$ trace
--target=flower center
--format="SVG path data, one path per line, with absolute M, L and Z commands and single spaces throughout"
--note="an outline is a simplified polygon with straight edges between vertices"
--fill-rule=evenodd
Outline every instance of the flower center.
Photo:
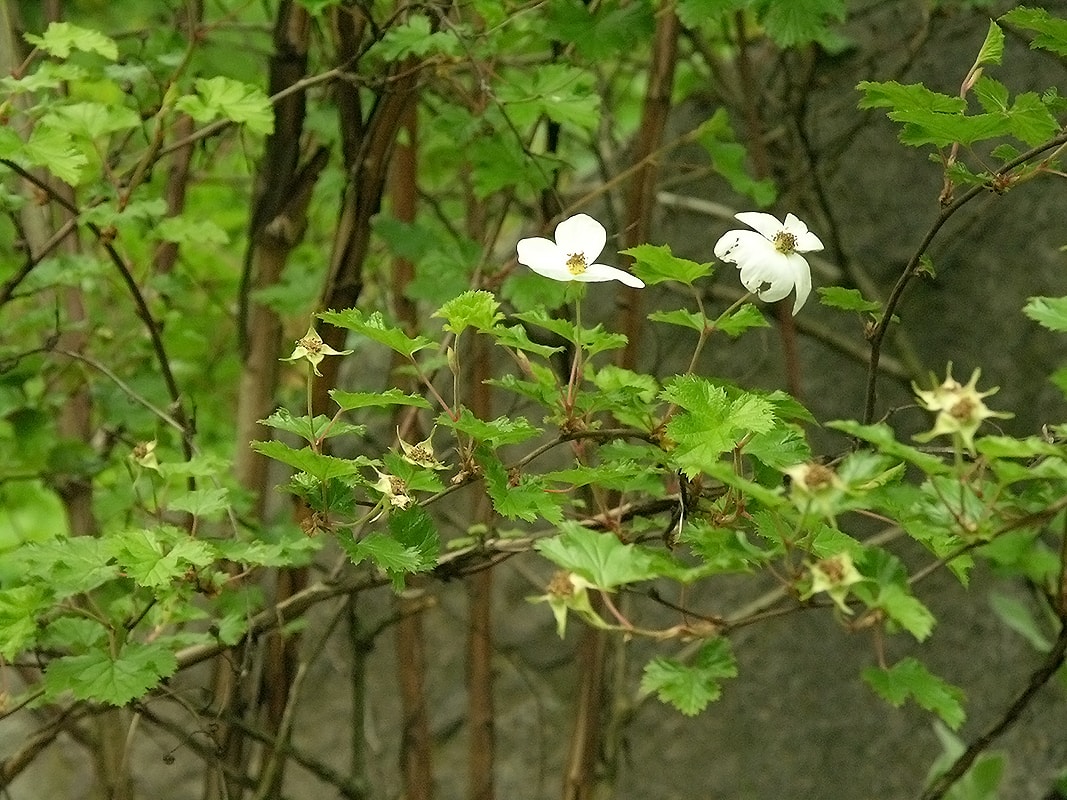
M 579 275 L 585 272 L 587 268 L 587 263 L 584 254 L 579 253 L 569 255 L 566 261 L 566 266 L 569 272 L 573 275 Z
M 303 347 L 308 354 L 313 355 L 319 354 L 322 351 L 324 343 L 320 338 L 308 336 L 298 340 L 297 344 Z
M 962 421 L 967 421 L 971 419 L 976 409 L 976 404 L 969 398 L 965 397 L 961 399 L 949 409 L 949 414 L 956 419 Z
M 784 255 L 788 255 L 796 252 L 797 242 L 797 237 L 793 234 L 783 230 L 776 233 L 772 241 L 776 250 Z

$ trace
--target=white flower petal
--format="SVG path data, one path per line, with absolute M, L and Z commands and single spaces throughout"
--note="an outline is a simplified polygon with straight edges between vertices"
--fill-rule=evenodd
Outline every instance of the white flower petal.
M 763 212 L 742 212 L 735 214 L 736 218 L 760 233 L 763 237 L 769 240 L 773 240 L 776 234 L 785 229 L 785 225 L 774 216 Z
M 738 264 L 767 257 L 773 257 L 777 252 L 770 241 L 759 234 L 751 231 L 737 230 L 728 232 L 719 239 L 714 248 L 714 254 L 719 260 Z
M 795 253 L 787 257 L 793 273 L 796 295 L 792 315 L 795 316 L 804 305 L 811 291 L 811 278 L 810 269 L 805 259 L 801 256 Z
M 642 288 L 646 285 L 642 280 L 635 276 L 622 270 L 604 264 L 592 264 L 582 273 L 573 277 L 574 280 L 584 282 L 601 282 L 615 280 L 634 288 Z
M 759 258 L 738 263 L 742 283 L 750 291 L 756 293 L 759 298 L 767 302 L 773 302 L 783 299 L 793 290 L 794 284 L 793 271 L 787 257 L 774 250 L 771 254 L 761 254 Z
M 567 256 L 580 253 L 584 255 L 587 264 L 592 264 L 601 253 L 606 243 L 606 230 L 598 221 L 585 214 L 578 214 L 559 223 L 555 231 L 556 244 Z
M 555 280 L 570 281 L 572 276 L 566 266 L 567 254 L 556 243 L 541 237 L 533 237 L 520 240 L 516 246 L 518 261 L 537 273 Z

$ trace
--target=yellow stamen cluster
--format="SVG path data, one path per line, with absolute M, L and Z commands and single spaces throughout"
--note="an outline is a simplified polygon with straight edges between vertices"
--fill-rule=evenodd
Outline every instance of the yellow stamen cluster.
M 579 275 L 585 272 L 588 266 L 584 254 L 580 253 L 576 253 L 568 256 L 566 263 L 568 271 L 573 275 Z
M 773 243 L 776 250 L 784 255 L 795 253 L 798 243 L 796 235 L 783 230 L 776 233 L 773 239 Z

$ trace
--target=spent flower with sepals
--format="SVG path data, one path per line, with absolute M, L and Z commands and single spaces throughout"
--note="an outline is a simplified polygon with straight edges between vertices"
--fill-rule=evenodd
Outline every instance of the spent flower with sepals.
M 307 360 L 312 366 L 316 375 L 322 376 L 317 367 L 325 356 L 348 355 L 352 353 L 351 349 L 338 351 L 325 343 L 312 326 L 304 337 L 298 340 L 292 354 L 287 358 L 280 359 L 284 361 L 295 361 L 303 359 Z
M 394 475 L 382 473 L 377 470 L 378 480 L 372 487 L 379 492 L 390 507 L 402 510 L 411 506 L 416 501 L 408 492 L 407 485 L 404 480 Z
M 843 613 L 850 614 L 851 611 L 845 602 L 850 586 L 863 581 L 863 577 L 856 568 L 850 554 L 846 552 L 840 552 L 809 565 L 812 583 L 808 595 L 809 596 L 825 591 Z
M 595 262 L 603 251 L 607 238 L 606 230 L 598 221 L 585 214 L 578 214 L 560 222 L 555 229 L 555 241 L 540 237 L 523 238 L 517 244 L 517 257 L 519 262 L 541 275 L 560 282 L 602 282 L 614 280 L 635 288 L 641 288 L 645 285 L 642 280 L 622 270 Z
M 401 449 L 401 457 L 408 463 L 420 467 L 433 470 L 443 470 L 449 468 L 437 459 L 432 446 L 433 430 L 426 439 L 415 444 L 409 443 L 402 438 L 398 426 L 397 434 Z
M 981 372 L 976 368 L 967 384 L 960 384 L 952 375 L 952 363 L 947 367 L 946 380 L 931 390 L 923 390 L 913 383 L 913 389 L 921 405 L 927 410 L 937 414 L 934 426 L 931 430 L 913 437 L 918 441 L 926 442 L 942 434 L 953 435 L 970 453 L 975 455 L 974 436 L 984 420 L 992 418 L 1010 419 L 1014 414 L 993 411 L 985 405 L 984 398 L 998 392 L 999 386 L 980 393 L 976 388 Z
M 772 215 L 761 212 L 742 212 L 734 216 L 755 230 L 730 230 L 718 240 L 714 248 L 715 256 L 722 261 L 735 264 L 740 271 L 740 279 L 745 288 L 767 302 L 779 301 L 795 290 L 795 298 L 792 314 L 796 315 L 805 303 L 811 289 L 811 277 L 809 265 L 801 253 L 822 251 L 823 245 L 817 236 L 809 231 L 806 224 L 790 212 L 783 223 Z
M 791 498 L 799 510 L 805 511 L 813 509 L 823 516 L 831 519 L 835 514 L 839 503 L 845 492 L 845 484 L 831 467 L 815 462 L 808 462 L 795 465 L 784 470 L 791 479 Z

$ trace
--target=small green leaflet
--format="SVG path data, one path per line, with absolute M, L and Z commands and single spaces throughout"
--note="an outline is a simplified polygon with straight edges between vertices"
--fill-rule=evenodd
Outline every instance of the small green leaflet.
M 726 390 L 700 377 L 689 375 L 673 379 L 661 393 L 662 399 L 681 407 L 686 413 L 677 415 L 668 423 L 667 432 L 676 443 L 670 459 L 690 477 L 706 470 L 717 461 L 723 453 L 733 450 L 739 440 L 752 433 L 766 433 L 774 427 L 775 417 L 772 405 L 766 400 L 753 394 L 741 393 L 736 398 L 728 398 Z
M 431 20 L 425 15 L 416 15 L 410 17 L 402 24 L 390 27 L 381 38 L 372 48 L 370 52 L 389 61 L 397 61 L 410 56 L 421 57 L 431 53 L 453 56 L 459 54 L 461 46 L 458 36 L 453 30 L 431 31 Z
M 633 544 L 623 544 L 613 533 L 590 530 L 570 520 L 560 525 L 562 531 L 558 536 L 538 541 L 534 546 L 544 556 L 559 566 L 581 576 L 600 589 L 609 590 L 621 585 L 652 579 L 661 576 L 661 560 L 650 551 Z
M 167 509 L 173 511 L 183 511 L 202 519 L 216 519 L 222 516 L 222 512 L 230 508 L 227 488 L 214 488 L 212 489 L 203 489 L 185 492 L 168 500 L 166 504 Z
M 758 207 L 767 207 L 773 203 L 777 195 L 777 190 L 773 181 L 769 179 L 756 179 L 748 172 L 749 157 L 746 147 L 739 143 L 727 112 L 721 108 L 716 110 L 712 117 L 701 124 L 697 130 L 697 141 L 708 154 L 714 168 L 731 186 L 736 192 L 751 197 Z
M 466 292 L 445 302 L 432 316 L 446 319 L 445 329 L 459 335 L 469 326 L 481 331 L 486 331 L 494 327 L 504 317 L 499 311 L 499 303 L 491 292 L 482 290 Z
M 432 340 L 422 336 L 409 337 L 400 328 L 387 324 L 381 312 L 374 312 L 369 315 L 365 315 L 357 309 L 353 308 L 339 312 L 331 310 L 316 315 L 324 321 L 336 326 L 354 331 L 395 351 L 410 359 L 414 353 L 433 344 Z
M 273 459 L 289 465 L 322 481 L 334 478 L 357 475 L 362 467 L 373 465 L 372 461 L 361 456 L 355 459 L 343 459 L 316 453 L 308 448 L 296 450 L 279 441 L 256 441 L 251 443 L 253 449 Z
M 504 445 L 525 441 L 541 433 L 541 429 L 534 427 L 523 417 L 519 416 L 512 419 L 501 417 L 491 421 L 478 420 L 468 408 L 463 408 L 460 412 L 458 419 L 453 420 L 448 414 L 441 414 L 436 421 L 438 425 L 451 428 L 466 434 L 476 441 L 486 443 L 495 448 Z
M 125 531 L 108 538 L 108 547 L 125 574 L 142 586 L 153 588 L 163 587 L 184 576 L 191 566 L 205 566 L 212 563 L 217 555 L 206 541 L 189 538 L 183 531 L 166 527 L 158 530 L 149 529 Z
M 974 66 L 982 66 L 988 64 L 1001 64 L 1004 50 L 1004 33 L 994 21 L 990 20 L 988 31 Z
M 847 311 L 855 311 L 863 313 L 869 313 L 880 316 L 882 306 L 880 302 L 865 299 L 857 289 L 848 289 L 836 286 L 817 287 L 821 303 L 827 306 Z
M 826 423 L 826 427 L 839 430 L 851 436 L 868 442 L 876 447 L 882 452 L 914 464 L 928 474 L 933 475 L 946 473 L 951 469 L 937 457 L 928 453 L 898 442 L 892 429 L 884 423 L 865 425 L 851 420 L 847 421 L 835 421 Z
M 270 134 L 274 128 L 274 117 L 271 101 L 259 87 L 224 77 L 217 77 L 195 80 L 197 95 L 189 95 L 179 98 L 175 105 L 176 109 L 187 113 L 198 122 L 209 122 L 221 117 L 240 124 L 257 133 Z
M 556 353 L 563 352 L 564 348 L 537 343 L 532 341 L 524 328 L 520 325 L 507 326 L 497 325 L 491 328 L 488 332 L 496 342 L 502 346 L 526 352 L 531 352 L 546 359 Z
M 748 329 L 756 327 L 771 327 L 760 311 L 752 303 L 745 303 L 739 308 L 729 314 L 725 313 L 718 318 L 712 323 L 712 327 L 717 330 L 721 330 L 732 338 L 735 338 Z
M 920 84 L 901 84 L 895 81 L 881 82 L 861 81 L 856 88 L 865 94 L 858 104 L 860 108 L 872 108 L 887 107 L 893 109 L 905 109 L 917 111 L 926 111 L 947 114 L 962 114 L 966 109 L 966 102 L 963 98 L 950 96 L 935 92 Z
M 312 420 L 308 416 L 294 417 L 286 408 L 279 408 L 269 417 L 259 422 L 270 427 L 296 434 L 311 444 L 321 438 L 328 438 L 344 434 L 360 435 L 365 432 L 366 427 L 335 420 L 325 415 L 318 415 Z M 331 390 L 331 396 L 338 390 Z M 394 388 L 391 392 L 400 392 Z
M 673 706 L 687 716 L 693 716 L 704 710 L 709 703 L 718 699 L 721 694 L 720 679 L 737 677 L 737 666 L 727 639 L 715 638 L 704 644 L 698 653 L 692 665 L 687 665 L 675 659 L 660 657 L 653 658 L 645 667 L 641 682 L 641 690 L 645 693 L 655 692 L 660 700 Z
M 1059 332 L 1067 332 L 1067 297 L 1057 298 L 1036 296 L 1030 298 L 1023 310 L 1026 315 L 1048 329 Z
M 23 164 L 45 167 L 64 182 L 75 185 L 79 182 L 83 169 L 88 163 L 87 157 L 77 149 L 70 132 L 42 123 L 35 126 L 30 138 L 24 145 L 15 138 L 18 148 L 12 153 L 6 152 L 6 142 L 0 140 L 0 155 L 8 155 Z
M 348 533 L 339 536 L 338 540 L 354 563 L 369 559 L 388 574 L 398 589 L 403 587 L 403 577 L 408 574 L 427 571 L 436 566 L 439 549 L 439 538 L 431 518 L 421 507 L 413 506 L 407 509 L 391 511 L 388 521 L 389 534 L 373 532 L 355 542 Z
M 47 597 L 43 587 L 35 585 L 25 585 L 0 590 L 0 657 L 12 662 L 35 638 L 39 630 L 37 616 L 52 608 L 52 598 Z
M 26 34 L 25 38 L 28 42 L 58 58 L 67 58 L 73 51 L 94 52 L 113 62 L 118 56 L 116 42 L 98 31 L 84 28 L 65 22 L 51 22 L 43 35 Z
M 846 12 L 845 0 L 789 0 L 770 4 L 762 21 L 767 33 L 780 47 L 785 48 L 820 40 L 829 35 L 828 24 L 834 21 L 844 21 Z
M 672 255 L 670 247 L 666 245 L 658 246 L 644 244 L 621 251 L 622 253 L 633 257 L 635 261 L 632 271 L 648 285 L 653 285 L 670 279 L 688 285 L 700 278 L 710 275 L 712 271 L 711 263 L 701 264 Z
M 83 655 L 61 657 L 51 662 L 44 673 L 44 685 L 47 697 L 54 700 L 69 691 L 75 699 L 99 702 L 120 706 L 146 694 L 163 680 L 176 672 L 178 666 L 175 655 L 161 643 L 143 644 L 134 642 L 126 644 L 114 660 L 105 649 Z
M 400 405 L 428 409 L 432 407 L 426 399 L 420 396 L 407 394 L 395 387 L 379 392 L 352 392 L 336 389 L 330 390 L 329 394 L 341 409 L 347 411 L 364 408 L 382 408 Z
M 863 678 L 874 691 L 895 707 L 900 707 L 909 696 L 922 707 L 937 714 L 951 729 L 957 730 L 963 722 L 966 716 L 963 708 L 964 692 L 929 672 L 921 662 L 909 657 L 902 660 L 889 669 L 870 667 L 863 671 Z
M 495 455 L 480 448 L 476 457 L 483 471 L 487 491 L 498 514 L 509 519 L 521 519 L 533 523 L 541 518 L 555 525 L 562 520 L 562 504 L 567 498 L 566 494 L 549 491 L 550 487 L 545 479 L 538 475 L 511 474 Z
M 655 311 L 646 316 L 651 321 L 675 325 L 692 329 L 699 332 L 703 331 L 709 323 L 704 316 L 698 313 L 687 311 L 683 309 L 675 309 L 668 311 Z M 645 278 L 646 283 L 650 282 Z
M 1032 40 L 1030 46 L 1035 49 L 1044 49 L 1061 56 L 1067 56 L 1067 20 L 1051 16 L 1048 12 L 1042 9 L 1019 7 L 1012 10 L 1000 17 L 1001 21 L 1011 25 L 1031 31 L 1037 34 Z

